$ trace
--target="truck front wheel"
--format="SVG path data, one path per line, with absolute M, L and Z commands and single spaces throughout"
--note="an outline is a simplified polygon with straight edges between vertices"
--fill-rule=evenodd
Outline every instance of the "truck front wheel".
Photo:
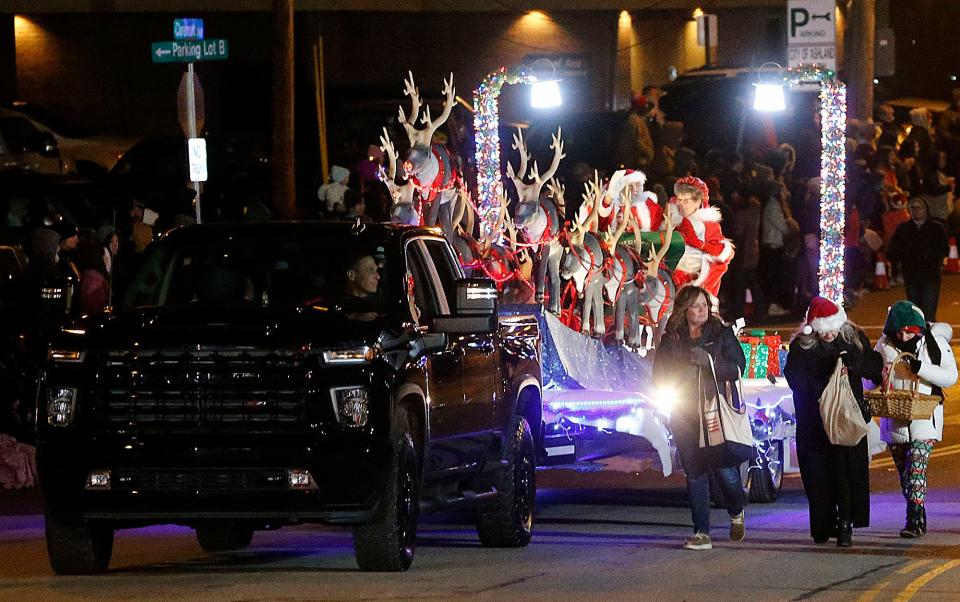
M 251 543 L 254 529 L 229 523 L 220 525 L 219 524 L 199 526 L 195 528 L 196 536 L 200 547 L 207 552 L 219 552 L 240 550 L 247 547 Z
M 45 532 L 49 561 L 54 572 L 59 575 L 80 575 L 100 573 L 106 571 L 112 555 L 114 536 L 114 530 L 110 525 L 93 523 L 69 523 L 56 520 L 47 515 L 45 523 Z
M 372 521 L 368 524 L 355 526 L 353 532 L 353 543 L 357 563 L 360 569 L 366 571 L 393 572 L 406 571 L 410 566 L 414 557 L 419 499 L 419 475 L 417 453 L 409 424 L 404 416 L 398 416 L 398 431 L 394 441 L 395 453 L 387 486 L 382 500 Z
M 508 434 L 505 462 L 498 468 L 493 483 L 499 494 L 490 501 L 481 503 L 478 509 L 477 529 L 481 544 L 486 547 L 523 547 L 529 543 L 533 527 L 536 491 L 535 476 L 536 466 L 534 444 L 529 425 L 525 418 L 518 416 L 513 419 L 512 427 Z

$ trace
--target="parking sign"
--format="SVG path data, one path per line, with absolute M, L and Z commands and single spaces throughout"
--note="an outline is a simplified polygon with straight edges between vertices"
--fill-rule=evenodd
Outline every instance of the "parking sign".
M 788 56 L 788 67 L 795 67 L 802 64 L 818 64 L 831 70 L 836 70 L 836 45 L 835 0 L 789 0 L 787 10 Z

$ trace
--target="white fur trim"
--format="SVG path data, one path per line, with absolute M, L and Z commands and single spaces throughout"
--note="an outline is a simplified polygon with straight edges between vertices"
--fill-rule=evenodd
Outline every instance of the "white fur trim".
M 618 170 L 612 176 L 608 185 L 607 192 L 610 197 L 616 201 L 624 188 L 630 185 L 639 184 L 642 188 L 645 184 L 647 178 L 644 172 L 640 171 L 634 171 L 628 175 L 625 170 Z
M 724 263 L 730 261 L 733 257 L 735 248 L 731 241 L 727 239 L 723 239 L 722 243 L 723 245 L 723 249 L 720 254 L 716 256 L 714 261 L 717 263 Z
M 704 222 L 720 222 L 722 219 L 722 215 L 719 209 L 715 206 L 707 206 L 699 209 L 691 215 L 689 219 L 692 221 L 697 220 Z
M 837 332 L 847 321 L 847 315 L 842 307 L 838 307 L 838 311 L 834 315 L 814 319 L 810 324 L 813 330 L 819 334 L 823 334 L 829 332 Z
M 643 201 L 635 201 L 632 205 L 633 212 L 639 231 L 650 231 L 652 219 L 649 208 L 645 200 Z

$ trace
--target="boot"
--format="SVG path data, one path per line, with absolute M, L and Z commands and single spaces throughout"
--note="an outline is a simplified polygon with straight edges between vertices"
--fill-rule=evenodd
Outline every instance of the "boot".
M 925 534 L 927 533 L 927 519 L 926 515 L 925 506 L 920 506 L 919 522 L 919 526 L 922 533 Z
M 837 539 L 837 547 L 852 547 L 852 521 L 841 521 L 838 528 Z
M 923 536 L 923 532 L 921 525 L 922 508 L 915 504 L 909 502 L 907 509 L 907 514 L 904 526 L 900 533 L 900 537 L 905 538 L 917 538 Z

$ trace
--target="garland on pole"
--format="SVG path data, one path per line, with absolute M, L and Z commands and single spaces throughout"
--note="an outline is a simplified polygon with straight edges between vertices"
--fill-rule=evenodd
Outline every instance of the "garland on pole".
M 819 294 L 840 305 L 844 302 L 844 248 L 846 159 L 845 138 L 847 109 L 845 84 L 836 79 L 836 72 L 818 64 L 801 64 L 787 70 L 785 76 L 787 83 L 820 82 L 821 147 L 820 234 L 819 259 Z
M 499 216 L 499 200 L 503 191 L 501 175 L 498 98 L 504 84 L 528 83 L 533 80 L 523 71 L 507 71 L 506 67 L 501 68 L 487 75 L 474 92 L 473 103 L 474 107 L 475 155 L 477 170 L 477 187 L 481 221 L 481 237 L 496 241 L 502 234 L 492 232 L 492 225 L 496 223 Z

